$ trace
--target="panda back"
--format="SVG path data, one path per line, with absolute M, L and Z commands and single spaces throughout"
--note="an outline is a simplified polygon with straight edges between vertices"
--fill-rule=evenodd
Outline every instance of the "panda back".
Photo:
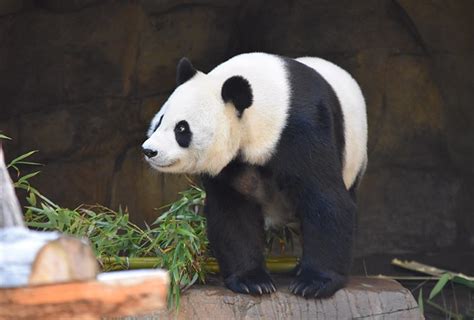
M 359 174 L 363 173 L 367 160 L 367 153 L 366 149 L 367 141 L 367 131 L 366 108 L 365 101 L 359 86 L 349 73 L 338 66 L 321 58 L 307 57 L 296 58 L 296 60 L 315 70 L 327 81 L 334 91 L 339 101 L 343 115 L 344 131 L 344 136 L 343 177 L 346 188 L 350 188 L 356 180 Z

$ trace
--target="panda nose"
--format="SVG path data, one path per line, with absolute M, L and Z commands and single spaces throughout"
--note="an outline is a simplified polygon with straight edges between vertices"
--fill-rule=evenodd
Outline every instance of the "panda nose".
M 142 151 L 145 155 L 147 158 L 151 158 L 156 156 L 157 155 L 157 151 L 156 151 L 149 149 L 143 148 Z

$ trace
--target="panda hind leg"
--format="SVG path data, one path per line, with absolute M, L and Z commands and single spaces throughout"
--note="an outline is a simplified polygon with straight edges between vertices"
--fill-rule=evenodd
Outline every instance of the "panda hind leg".
M 346 189 L 328 187 L 321 189 L 314 186 L 300 190 L 302 197 L 298 200 L 297 213 L 301 221 L 301 228 L 303 240 L 303 255 L 300 263 L 296 271 L 296 276 L 289 288 L 292 293 L 306 297 L 325 298 L 331 296 L 346 284 L 351 265 L 352 255 L 352 241 L 354 225 L 355 205 Z

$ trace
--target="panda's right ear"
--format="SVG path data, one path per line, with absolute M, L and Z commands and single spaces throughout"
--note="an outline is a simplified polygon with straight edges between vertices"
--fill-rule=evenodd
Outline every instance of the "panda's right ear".
M 227 79 L 222 86 L 221 95 L 225 103 L 232 102 L 238 112 L 238 116 L 241 117 L 245 109 L 251 106 L 253 102 L 253 98 L 252 89 L 248 80 L 241 76 L 234 76 Z
M 193 66 L 191 62 L 185 57 L 182 57 L 178 63 L 177 68 L 177 74 L 176 78 L 177 86 L 178 86 L 184 83 L 193 77 L 197 72 L 197 71 Z

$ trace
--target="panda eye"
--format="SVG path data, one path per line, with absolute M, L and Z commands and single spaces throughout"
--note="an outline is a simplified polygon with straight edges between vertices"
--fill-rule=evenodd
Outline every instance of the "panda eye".
M 177 133 L 181 134 L 187 132 L 189 130 L 189 126 L 187 122 L 185 121 L 180 121 L 175 127 L 174 131 Z

